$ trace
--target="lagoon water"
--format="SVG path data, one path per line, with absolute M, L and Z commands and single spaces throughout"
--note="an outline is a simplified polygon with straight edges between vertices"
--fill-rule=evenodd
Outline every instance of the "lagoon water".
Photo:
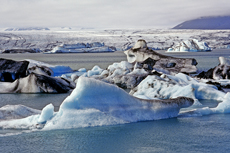
M 159 152 L 230 152 L 230 119 L 230 114 L 217 114 L 213 115 L 192 117 L 180 117 L 162 120 L 134 123 L 119 125 L 62 130 L 41 131 L 31 132 L 19 130 L 0 130 L 0 152 L 88 152 L 112 152 Z M 106 68 L 110 64 L 127 59 L 123 52 L 115 52 L 116 53 L 72 54 L 1 54 L 0 58 L 8 58 L 17 60 L 28 59 L 32 59 L 45 62 L 50 64 L 63 65 L 67 65 L 74 69 L 78 69 L 84 67 L 90 70 L 94 65 L 98 65 L 102 68 Z M 0 107 L 9 104 L 22 104 L 37 109 L 41 109 L 47 104 L 52 103 L 57 111 L 61 103 L 70 93 L 65 94 L 0 94 Z M 157 51 L 170 56 L 189 58 L 195 58 L 198 62 L 198 67 L 199 71 L 211 68 L 217 65 L 219 56 L 230 57 L 230 50 L 215 50 L 211 52 L 185 53 L 166 53 L 163 51 Z M 217 101 L 201 100 L 202 107 L 216 107 L 218 103 Z

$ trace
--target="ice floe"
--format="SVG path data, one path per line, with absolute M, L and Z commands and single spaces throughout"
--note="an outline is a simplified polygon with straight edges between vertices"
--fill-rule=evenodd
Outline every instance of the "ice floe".
M 86 43 L 69 44 L 63 44 L 59 46 L 54 47 L 51 51 L 45 52 L 46 53 L 84 53 L 88 52 L 92 53 L 99 52 L 112 52 L 116 51 L 116 48 L 114 47 L 105 46 L 105 44 L 103 43 L 97 42 L 93 42 L 95 43 L 92 43 L 88 44 L 90 43 L 84 44 Z

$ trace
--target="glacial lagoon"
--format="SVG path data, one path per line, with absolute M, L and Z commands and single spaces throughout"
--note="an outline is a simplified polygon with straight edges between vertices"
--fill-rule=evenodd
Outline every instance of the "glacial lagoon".
M 37 131 L 33 132 L 25 130 L 16 130 L 12 129 L 4 130 L 0 130 L 0 152 L 230 152 L 229 144 L 230 140 L 230 126 L 229 114 L 215 114 L 213 115 L 202 115 L 194 117 L 186 117 L 180 116 L 176 118 L 160 120 L 133 123 L 98 127 L 92 127 L 63 130 Z M 105 69 L 109 65 L 115 62 L 119 62 L 127 59 L 123 52 L 115 52 L 113 53 L 61 54 L 1 54 L 1 58 L 8 58 L 16 60 L 29 59 L 33 59 L 55 65 L 64 65 L 69 66 L 73 69 L 78 69 L 83 67 L 90 70 L 95 64 Z M 57 111 L 61 103 L 70 93 L 65 94 L 0 94 L 0 107 L 9 104 L 20 104 L 37 109 L 41 109 L 48 104 L 52 103 Z M 214 50 L 211 52 L 180 53 L 166 53 L 163 51 L 157 51 L 163 54 L 177 57 L 190 58 L 195 58 L 198 63 L 198 71 L 206 70 L 219 64 L 218 57 L 223 56 L 227 58 L 230 56 L 230 50 Z M 219 101 L 201 100 L 202 106 L 196 107 L 216 107 Z

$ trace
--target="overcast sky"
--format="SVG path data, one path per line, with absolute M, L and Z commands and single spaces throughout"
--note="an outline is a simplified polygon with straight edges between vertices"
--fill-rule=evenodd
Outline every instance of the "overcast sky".
M 160 27 L 172 27 L 186 20 L 192 19 L 204 16 L 230 15 L 230 0 L 0 0 L 0 27 L 58 27 L 62 26 L 75 27 L 84 27 L 107 28 L 141 28 L 145 27 L 149 28 Z

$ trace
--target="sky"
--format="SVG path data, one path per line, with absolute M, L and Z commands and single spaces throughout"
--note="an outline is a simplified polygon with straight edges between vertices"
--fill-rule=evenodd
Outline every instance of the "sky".
M 106 28 L 171 28 L 184 21 L 206 16 L 224 16 L 230 15 L 230 0 L 0 0 L 0 27 L 71 27 Z

